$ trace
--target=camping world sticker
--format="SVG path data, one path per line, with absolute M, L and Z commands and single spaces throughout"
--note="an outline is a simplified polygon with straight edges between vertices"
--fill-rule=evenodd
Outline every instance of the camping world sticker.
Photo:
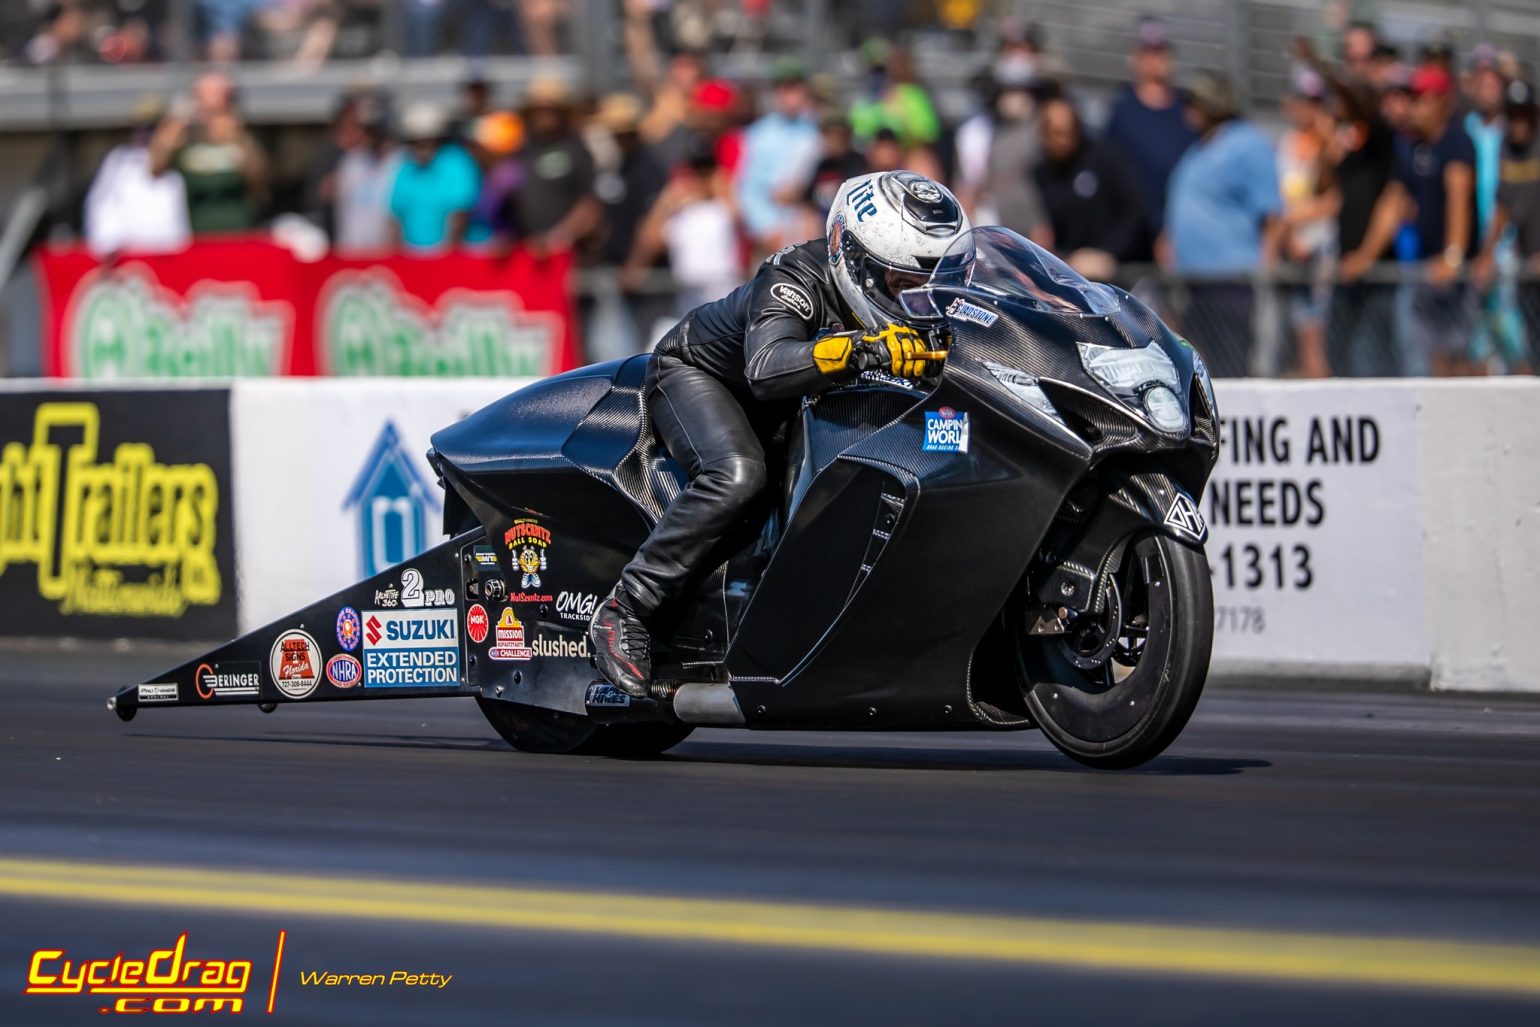
M 460 654 L 457 610 L 418 610 L 368 611 L 363 614 L 363 663 L 365 687 L 457 687 L 460 682 Z
M 943 407 L 938 411 L 925 411 L 924 434 L 921 450 L 931 452 L 945 452 L 968 453 L 970 437 L 968 414 L 949 407 Z

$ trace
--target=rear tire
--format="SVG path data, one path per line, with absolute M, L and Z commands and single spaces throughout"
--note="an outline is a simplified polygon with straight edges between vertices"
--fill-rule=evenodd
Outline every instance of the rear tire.
M 522 752 L 541 754 L 601 756 L 622 759 L 652 759 L 680 743 L 693 731 L 693 725 L 666 723 L 598 724 L 585 716 L 523 704 L 488 699 L 478 696 L 477 701 L 482 713 L 498 734 L 514 748 Z
M 1119 624 L 1105 626 L 1116 632 L 1113 653 L 1099 667 L 1087 668 L 1073 636 L 1029 636 L 1025 610 L 1008 608 L 1006 630 L 1029 713 L 1053 744 L 1071 758 L 1091 767 L 1118 769 L 1134 767 L 1160 754 L 1179 736 L 1198 703 L 1207 675 L 1213 638 L 1214 617 L 1211 578 L 1204 550 L 1147 532 L 1131 540 L 1113 580 L 1108 608 L 1117 608 Z M 1107 638 L 1104 630 L 1080 642 L 1089 646 Z

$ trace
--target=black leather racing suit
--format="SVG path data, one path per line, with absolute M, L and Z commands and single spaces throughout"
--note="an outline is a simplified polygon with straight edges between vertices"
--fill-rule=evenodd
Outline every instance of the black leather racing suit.
M 815 338 L 844 328 L 847 315 L 832 278 L 824 239 L 785 248 L 765 261 L 750 281 L 724 298 L 693 309 L 658 344 L 643 386 L 650 416 L 665 447 L 690 475 L 689 486 L 666 510 L 620 578 L 637 614 L 645 620 L 681 597 L 709 553 L 752 499 L 766 486 L 767 474 L 764 451 L 757 432 L 787 417 L 795 400 L 856 377 L 854 368 L 826 374 L 814 361 Z

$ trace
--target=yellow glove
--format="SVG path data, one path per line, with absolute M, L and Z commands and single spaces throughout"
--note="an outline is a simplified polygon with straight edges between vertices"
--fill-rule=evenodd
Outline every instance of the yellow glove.
M 860 340 L 860 332 L 846 332 L 823 336 L 814 343 L 813 354 L 816 366 L 824 374 L 833 374 L 847 369 L 851 363 L 855 345 Z
M 863 337 L 860 343 L 862 370 L 878 366 L 896 376 L 909 379 L 920 379 L 926 374 L 929 364 L 945 361 L 945 350 L 930 350 L 924 337 L 912 328 L 901 324 L 891 323 L 880 331 Z

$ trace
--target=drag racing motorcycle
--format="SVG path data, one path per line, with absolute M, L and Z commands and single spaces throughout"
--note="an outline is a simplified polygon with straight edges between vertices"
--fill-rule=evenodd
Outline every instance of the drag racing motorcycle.
M 935 377 L 917 383 L 874 372 L 804 401 L 766 446 L 778 478 L 725 542 L 693 600 L 656 631 L 652 695 L 635 699 L 597 677 L 585 632 L 592 612 L 686 478 L 655 440 L 642 399 L 647 354 L 581 369 L 537 382 L 436 433 L 428 457 L 445 491 L 446 543 L 115 696 L 109 704 L 126 721 L 142 706 L 254 704 L 443 696 L 472 696 L 493 726 L 517 750 L 640 758 L 660 755 L 699 727 L 873 730 L 1038 728 L 1069 757 L 1096 767 L 1132 767 L 1162 752 L 1180 733 L 1198 701 L 1209 664 L 1214 614 L 1199 497 L 1216 460 L 1216 403 L 1202 358 L 1131 294 L 1085 279 L 1042 248 L 1003 228 L 975 228 L 902 303 L 948 357 Z

